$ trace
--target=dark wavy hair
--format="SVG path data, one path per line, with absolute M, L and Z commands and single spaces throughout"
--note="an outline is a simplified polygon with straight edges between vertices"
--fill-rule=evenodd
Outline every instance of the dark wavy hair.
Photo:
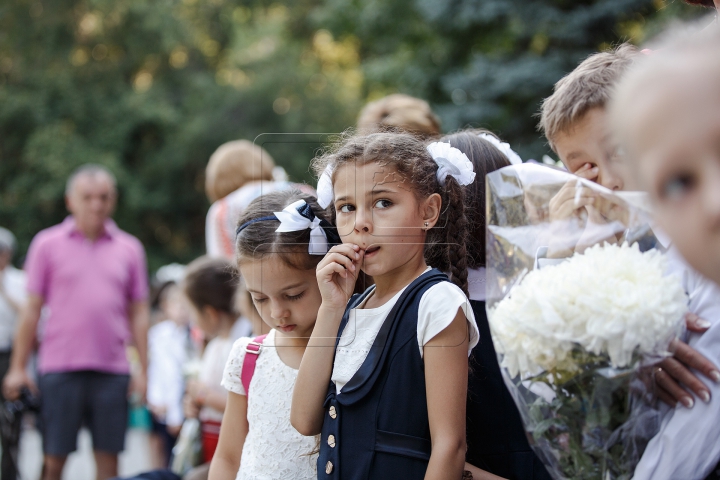
M 468 221 L 467 255 L 468 259 L 468 268 L 475 268 L 484 267 L 486 262 L 486 201 L 485 178 L 487 174 L 504 167 L 510 165 L 508 158 L 489 141 L 479 137 L 478 134 L 484 133 L 496 137 L 492 132 L 480 129 L 469 129 L 444 136 L 439 141 L 448 143 L 465 154 L 472 163 L 476 175 L 473 183 L 465 187 L 465 211 Z
M 426 239 L 426 251 L 431 250 L 436 253 L 437 264 L 429 264 L 449 273 L 450 280 L 467 293 L 467 258 L 466 251 L 467 221 L 464 210 L 464 190 L 453 177 L 448 176 L 443 187 L 437 180 L 438 165 L 432 159 L 423 140 L 408 133 L 382 132 L 365 135 L 347 136 L 333 150 L 313 160 L 312 165 L 319 177 L 330 164 L 334 174 L 341 166 L 352 163 L 363 164 L 375 162 L 382 166 L 392 167 L 411 186 L 417 198 L 424 199 L 435 193 L 441 194 L 442 206 L 440 217 L 436 225 L 428 231 Z M 334 214 L 334 205 L 330 207 Z

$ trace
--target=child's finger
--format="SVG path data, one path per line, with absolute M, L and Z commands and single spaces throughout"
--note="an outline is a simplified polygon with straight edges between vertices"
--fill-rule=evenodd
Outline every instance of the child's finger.
M 351 259 L 357 259 L 359 256 L 360 247 L 356 245 L 352 244 L 341 244 L 343 245 L 338 245 L 332 248 L 328 252 L 328 254 L 334 253 L 338 253 L 343 255 Z
M 334 262 L 327 265 L 321 269 L 318 273 L 318 280 L 322 279 L 326 281 L 332 282 L 334 274 L 337 274 L 346 279 L 349 271 L 341 265 Z
M 591 196 L 582 196 L 578 199 L 572 198 L 568 199 L 555 209 L 552 220 L 557 220 L 569 218 L 575 214 L 575 212 L 584 207 L 593 205 L 595 201 L 595 198 Z
M 599 169 L 597 166 L 592 166 L 589 164 L 585 164 L 582 168 L 578 170 L 574 173 L 575 175 L 588 180 L 593 180 L 598 177 Z
M 336 263 L 341 265 L 345 268 L 349 270 L 354 271 L 356 267 L 353 260 L 342 254 L 337 252 L 326 255 L 326 260 L 331 263 Z

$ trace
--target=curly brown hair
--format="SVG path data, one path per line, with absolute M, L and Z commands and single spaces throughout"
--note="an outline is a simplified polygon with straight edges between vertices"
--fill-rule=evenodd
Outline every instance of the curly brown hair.
M 464 209 L 464 190 L 453 177 L 448 176 L 443 187 L 437 179 L 438 166 L 430 155 L 423 140 L 408 133 L 381 132 L 367 135 L 346 136 L 335 149 L 313 160 L 312 166 L 319 177 L 329 164 L 334 174 L 341 166 L 352 163 L 360 164 L 375 163 L 393 168 L 411 186 L 417 198 L 424 199 L 435 193 L 440 194 L 443 206 L 437 224 L 428 231 L 426 239 L 426 251 L 440 252 L 434 255 L 435 263 L 430 265 L 449 273 L 450 280 L 467 293 L 467 261 L 466 242 L 468 225 Z M 334 204 L 330 208 L 334 217 Z

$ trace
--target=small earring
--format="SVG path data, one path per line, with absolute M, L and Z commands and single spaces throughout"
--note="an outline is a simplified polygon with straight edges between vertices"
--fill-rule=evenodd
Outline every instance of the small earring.
M 429 225 L 429 222 L 425 221 L 427 222 L 424 222 L 424 225 L 425 229 L 428 229 Z

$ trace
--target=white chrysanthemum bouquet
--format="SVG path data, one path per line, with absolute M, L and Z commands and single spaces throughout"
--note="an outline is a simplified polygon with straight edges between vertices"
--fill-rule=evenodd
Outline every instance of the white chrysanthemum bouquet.
M 666 348 L 677 332 L 678 322 L 686 311 L 687 298 L 677 277 L 664 276 L 666 258 L 656 249 L 641 253 L 637 244 L 620 246 L 606 244 L 591 247 L 582 254 L 576 254 L 565 262 L 532 271 L 491 311 L 490 322 L 498 353 L 503 354 L 502 364 L 512 376 L 532 377 L 544 371 L 579 372 L 582 368 L 572 354 L 578 348 L 594 355 L 606 355 L 614 368 L 626 368 L 637 356 L 654 355 Z
M 554 478 L 591 479 L 630 479 L 645 446 L 658 429 L 659 413 L 653 408 L 651 384 L 640 373 L 649 365 L 668 355 L 669 342 L 681 332 L 687 299 L 678 278 L 665 275 L 665 256 L 656 248 L 647 213 L 614 193 L 593 184 L 581 182 L 571 175 L 542 166 L 522 165 L 505 168 L 488 176 L 488 318 L 504 377 L 521 413 L 526 429 L 534 440 L 533 446 Z M 567 209 L 573 215 L 559 219 L 553 209 L 583 197 L 595 199 L 591 208 Z

